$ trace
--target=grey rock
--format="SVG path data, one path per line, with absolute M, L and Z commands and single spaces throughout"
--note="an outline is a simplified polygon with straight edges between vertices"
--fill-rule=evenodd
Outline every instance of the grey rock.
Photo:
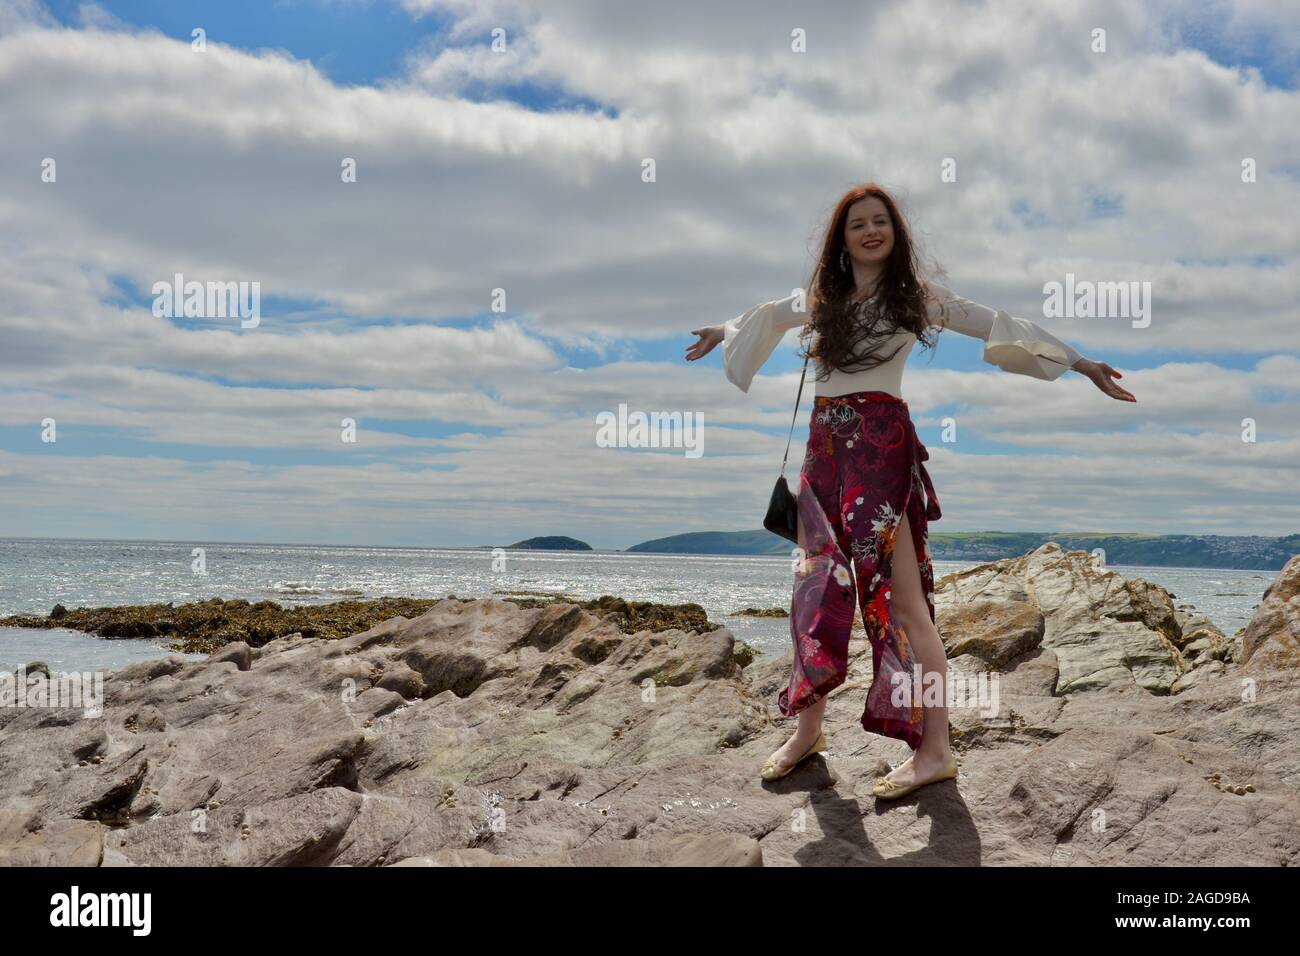
M 1242 633 L 1242 662 L 1293 668 L 1300 666 L 1300 555 L 1290 560 L 1264 593 L 1263 601 Z
M 1195 609 L 1178 611 L 1166 589 L 1141 579 L 1126 579 L 1113 570 L 1101 569 L 1086 551 L 1064 552 L 1057 543 L 1049 543 L 1018 558 L 984 564 L 940 579 L 935 588 L 936 615 L 950 653 L 972 652 L 995 663 L 1005 664 L 1012 652 L 1039 646 L 1054 652 L 1058 673 L 1057 693 L 1136 686 L 1155 693 L 1171 693 L 1192 683 L 1180 680 L 1196 668 L 1232 657 L 1228 639 Z M 1042 615 L 1041 635 L 1035 636 L 1034 613 Z
M 220 663 L 225 662 L 234 663 L 239 671 L 247 671 L 251 667 L 252 655 L 250 646 L 244 642 L 232 642 L 210 655 L 208 659 L 209 663 Z
M 962 775 L 894 803 L 877 803 L 869 792 L 876 777 L 909 753 L 900 741 L 863 733 L 858 723 L 871 673 L 870 644 L 855 630 L 847 680 L 829 696 L 825 728 L 831 747 L 779 782 L 764 784 L 757 770 L 793 729 L 774 707 L 791 661 L 764 655 L 743 667 L 730 632 L 624 631 L 570 603 L 527 608 L 506 600 L 443 601 L 416 619 L 396 618 L 342 640 L 288 637 L 192 662 L 174 657 L 132 664 L 106 679 L 104 716 L 87 719 L 72 711 L 0 708 L 0 863 L 85 865 L 516 866 L 1029 864 L 1034 865 L 1300 865 L 1300 686 L 1295 649 L 1300 557 L 1287 564 L 1244 633 L 1242 655 L 1193 609 L 1174 607 L 1167 591 L 1099 569 L 1089 555 L 1048 545 L 1024 556 L 976 568 L 936 583 L 940 622 L 953 677 L 996 692 L 951 708 L 952 737 Z

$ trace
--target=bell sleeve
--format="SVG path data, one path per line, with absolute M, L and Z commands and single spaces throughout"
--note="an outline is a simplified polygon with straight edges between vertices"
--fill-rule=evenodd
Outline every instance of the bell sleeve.
M 788 297 L 759 304 L 724 324 L 723 363 L 726 378 L 746 393 L 757 371 L 771 355 L 788 330 L 805 324 L 809 320 L 806 311 L 795 311 L 794 306 L 799 294 L 793 294 Z
M 1006 371 L 1046 380 L 1056 380 L 1082 358 L 1082 354 L 1032 321 L 1012 316 L 1002 310 L 994 310 L 956 295 L 942 286 L 930 282 L 929 291 L 936 297 L 927 301 L 927 310 L 931 326 L 941 326 L 984 341 L 983 360 Z

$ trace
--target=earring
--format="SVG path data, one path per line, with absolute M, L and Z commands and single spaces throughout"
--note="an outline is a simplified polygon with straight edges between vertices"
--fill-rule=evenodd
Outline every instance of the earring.
M 849 268 L 848 264 L 847 249 L 842 249 L 840 260 L 841 271 L 847 272 Z

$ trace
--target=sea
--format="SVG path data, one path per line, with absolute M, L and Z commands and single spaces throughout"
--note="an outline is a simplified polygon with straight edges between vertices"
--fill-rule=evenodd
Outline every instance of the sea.
M 606 551 L 567 552 L 511 551 L 496 561 L 487 549 L 411 548 L 0 538 L 0 616 L 48 613 L 56 603 L 72 608 L 243 598 L 251 602 L 270 599 L 287 606 L 384 596 L 435 597 L 481 597 L 532 592 L 563 593 L 583 600 L 606 595 L 671 604 L 695 602 L 736 636 L 769 653 L 784 654 L 790 646 L 789 619 L 737 615 L 743 608 L 789 608 L 792 567 L 788 558 L 768 556 L 665 555 Z M 1156 582 L 1175 595 L 1175 604 L 1194 604 L 1229 637 L 1246 624 L 1278 571 L 1226 570 L 1111 565 L 1120 574 Z M 0 669 L 12 670 L 36 659 L 63 671 L 113 670 L 131 662 L 170 654 L 161 641 L 108 640 L 65 629 L 0 628 Z M 935 561 L 935 577 L 974 566 L 977 562 Z M 202 573 L 197 573 L 195 549 L 202 549 Z

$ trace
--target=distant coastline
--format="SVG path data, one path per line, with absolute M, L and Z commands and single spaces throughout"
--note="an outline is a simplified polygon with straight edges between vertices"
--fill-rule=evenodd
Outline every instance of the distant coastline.
M 1281 537 L 1205 535 L 1153 535 L 1130 533 L 984 532 L 933 532 L 929 537 L 932 559 L 947 561 L 990 561 L 1014 557 L 1053 541 L 1067 551 L 1104 549 L 1106 564 L 1236 570 L 1280 570 L 1293 555 L 1300 553 L 1300 533 Z M 761 529 L 753 531 L 688 533 L 642 542 L 625 550 L 637 553 L 743 555 L 788 555 L 791 546 L 785 539 Z
M 1300 534 L 1278 537 L 1206 535 L 1153 535 L 1137 533 L 1031 532 L 935 532 L 928 537 L 933 560 L 984 562 L 1016 557 L 1052 541 L 1066 550 L 1104 551 L 1106 564 L 1171 568 L 1279 571 L 1293 555 L 1300 553 Z M 622 553 L 739 556 L 787 556 L 792 546 L 783 538 L 763 529 L 749 531 L 684 533 L 645 541 L 623 549 Z M 566 536 L 534 537 L 502 547 L 507 550 L 596 551 L 586 542 Z
M 1271 537 L 1252 535 L 1154 535 L 1137 533 L 1033 532 L 932 532 L 929 539 L 933 560 L 982 563 L 1017 556 L 1053 541 L 1066 550 L 1104 550 L 1107 565 L 1250 571 L 1279 571 L 1290 557 L 1300 553 L 1300 534 Z M 375 544 L 292 541 L 223 541 L 199 539 L 60 538 L 56 537 L 0 536 L 0 542 L 94 543 L 153 544 L 182 546 L 275 547 L 337 549 L 373 549 L 397 552 L 519 550 L 582 552 L 594 554 L 643 554 L 789 557 L 791 545 L 784 539 L 763 529 L 748 531 L 691 532 L 648 540 L 623 549 L 597 548 L 580 539 L 559 535 L 534 537 L 506 545 Z

